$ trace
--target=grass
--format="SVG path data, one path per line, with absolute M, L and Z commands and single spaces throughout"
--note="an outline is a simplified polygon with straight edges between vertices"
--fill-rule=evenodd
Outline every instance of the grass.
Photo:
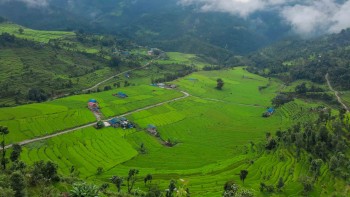
M 59 31 L 49 31 L 35 30 L 28 28 L 15 24 L 7 22 L 3 23 L 0 23 L 0 34 L 5 32 L 8 33 L 15 35 L 17 37 L 21 38 L 35 41 L 39 42 L 48 43 L 49 41 L 50 40 L 55 39 L 59 39 L 67 37 L 71 37 L 75 36 L 75 33 L 71 32 Z M 20 27 L 24 30 L 22 34 L 19 31 Z
M 179 178 L 187 180 L 192 196 L 220 196 L 225 182 L 231 179 L 242 185 L 237 174 L 243 169 L 248 169 L 249 175 L 243 187 L 253 188 L 258 196 L 268 196 L 270 195 L 258 192 L 260 181 L 275 185 L 280 177 L 284 177 L 286 185 L 284 196 L 301 195 L 302 187 L 298 180 L 299 176 L 307 173 L 308 167 L 307 158 L 303 157 L 298 162 L 288 150 L 261 154 L 259 150 L 265 146 L 263 140 L 266 132 L 273 132 L 279 129 L 284 129 L 296 121 L 304 121 L 317 116 L 307 110 L 316 105 L 297 100 L 277 109 L 276 113 L 268 119 L 260 117 L 280 87 L 279 83 L 248 73 L 242 67 L 232 70 L 204 72 L 199 72 L 176 81 L 180 88 L 194 95 L 186 99 L 132 114 L 128 117 L 140 126 L 141 130 L 126 130 L 106 128 L 101 130 L 97 130 L 90 128 L 71 133 L 38 143 L 31 144 L 24 147 L 23 160 L 30 163 L 40 159 L 46 160 L 50 159 L 58 163 L 61 168 L 61 173 L 68 175 L 71 166 L 75 166 L 80 172 L 81 177 L 98 183 L 107 182 L 112 175 L 126 176 L 129 169 L 136 168 L 140 170 L 140 179 L 150 172 L 153 176 L 153 183 L 159 184 L 161 188 L 167 188 L 170 179 L 178 180 L 180 186 Z M 112 92 L 95 94 L 96 99 L 100 99 L 103 113 L 107 115 L 111 112 L 118 113 L 126 111 L 122 108 L 113 108 L 114 105 L 132 108 L 139 108 L 140 98 L 147 99 L 148 96 L 140 96 L 154 87 L 148 86 L 125 88 L 125 93 L 132 95 L 133 100 L 114 100 L 107 96 Z M 335 181 L 330 178 L 327 169 L 323 168 L 321 177 L 314 190 L 314 195 L 325 194 L 320 185 L 330 181 L 327 191 L 337 193 L 334 188 Z M 173 148 L 163 146 L 158 140 L 144 131 L 148 124 L 155 124 L 163 139 L 178 142 Z M 225 83 L 223 90 L 219 91 L 214 88 L 218 77 L 222 78 Z M 160 92 L 163 98 L 172 91 L 158 89 L 150 95 Z M 141 144 L 145 145 L 147 153 L 142 155 L 138 153 Z M 100 175 L 96 175 L 96 169 L 101 166 L 105 171 Z M 138 181 L 135 186 L 146 190 L 142 181 Z M 271 85 L 266 89 L 259 91 L 258 87 L 267 84 Z M 252 150 L 250 143 L 252 140 L 256 144 Z M 79 100 L 85 101 L 88 96 L 86 98 L 74 97 Z M 280 155 L 284 155 L 284 161 L 280 160 Z

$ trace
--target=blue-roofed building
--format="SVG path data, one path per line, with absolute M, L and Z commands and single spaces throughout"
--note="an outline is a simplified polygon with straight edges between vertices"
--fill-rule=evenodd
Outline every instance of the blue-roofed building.
M 97 100 L 95 99 L 89 99 L 89 101 L 87 102 L 97 103 Z
M 261 115 L 264 117 L 270 117 L 275 111 L 275 109 L 271 107 L 267 109 L 268 110 Z
M 126 94 L 122 92 L 118 92 L 117 95 L 118 97 L 122 98 L 126 98 L 129 96 L 127 95 Z

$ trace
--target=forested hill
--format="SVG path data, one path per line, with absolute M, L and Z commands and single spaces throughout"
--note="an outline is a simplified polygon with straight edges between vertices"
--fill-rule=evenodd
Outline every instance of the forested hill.
M 148 45 L 166 50 L 178 51 L 192 53 L 198 53 L 211 54 L 219 48 L 224 59 L 228 57 L 224 55 L 229 51 L 238 54 L 245 54 L 267 45 L 285 35 L 289 28 L 285 26 L 281 20 L 277 16 L 270 13 L 259 13 L 246 19 L 244 19 L 228 14 L 199 12 L 193 7 L 185 7 L 178 4 L 179 0 L 138 0 L 134 1 L 124 0 L 105 0 L 102 4 L 100 0 L 77 0 L 73 1 L 65 0 L 51 0 L 48 4 L 43 7 L 37 6 L 29 6 L 17 1 L 6 1 L 0 5 L 0 14 L 19 24 L 36 29 L 57 30 L 76 30 L 81 29 L 87 32 L 98 33 L 110 33 L 134 40 L 143 45 Z M 197 47 L 190 47 L 193 45 Z
M 258 51 L 248 56 L 251 65 L 250 70 L 253 72 L 257 72 L 263 75 L 274 76 L 278 77 L 286 82 L 291 82 L 300 79 L 306 79 L 314 82 L 321 83 L 325 82 L 325 76 L 328 72 L 332 81 L 336 88 L 350 90 L 350 29 L 341 31 L 339 34 L 334 34 L 310 40 L 288 40 L 282 41 L 276 44 Z

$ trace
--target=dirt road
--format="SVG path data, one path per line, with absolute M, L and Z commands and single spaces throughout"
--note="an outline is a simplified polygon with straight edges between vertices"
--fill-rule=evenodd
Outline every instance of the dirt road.
M 329 88 L 332 92 L 334 92 L 335 95 L 338 101 L 344 108 L 348 112 L 350 111 L 347 105 L 344 103 L 339 95 L 339 92 L 333 89 L 333 88 L 330 82 L 329 78 L 329 74 L 327 73 L 325 76 L 325 78 L 327 82 L 327 84 Z
M 63 131 L 52 134 L 45 136 L 27 140 L 17 143 L 17 144 L 21 145 L 25 145 L 30 143 L 37 142 L 43 140 L 52 138 L 58 136 L 62 135 L 75 131 L 85 128 L 90 127 L 96 124 L 96 122 L 92 123 L 91 123 L 74 128 L 65 130 Z M 159 106 L 172 102 L 173 102 L 184 99 L 190 96 L 190 94 L 186 92 L 182 91 L 180 92 L 184 94 L 182 95 L 184 96 L 173 99 L 159 103 L 142 108 L 137 109 L 120 115 L 116 117 L 126 116 L 142 111 L 146 110 Z M 12 144 L 5 146 L 5 149 L 11 148 L 12 146 Z M 111 118 L 109 119 L 104 120 L 102 121 L 107 121 L 113 119 Z

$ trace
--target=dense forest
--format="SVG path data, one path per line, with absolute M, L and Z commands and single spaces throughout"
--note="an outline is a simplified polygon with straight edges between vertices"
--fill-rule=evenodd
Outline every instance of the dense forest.
M 248 56 L 251 67 L 248 69 L 252 72 L 271 77 L 277 77 L 287 83 L 292 82 L 296 80 L 303 79 L 318 83 L 325 83 L 325 76 L 328 72 L 333 85 L 342 90 L 349 90 L 350 86 L 350 71 L 349 67 L 350 63 L 349 49 L 350 41 L 350 29 L 341 31 L 339 34 L 334 34 L 310 40 L 286 40 L 269 47 L 263 49 Z
M 8 33 L 4 33 L 0 34 L 0 67 L 2 70 L 2 75 L 0 75 L 0 99 L 14 99 L 16 104 L 26 103 L 29 101 L 41 102 L 53 97 L 57 97 L 64 94 L 73 94 L 76 92 L 89 87 L 95 82 L 103 80 L 106 76 L 110 76 L 125 69 L 132 68 L 136 68 L 141 66 L 140 62 L 150 57 L 139 55 L 123 55 L 118 51 L 131 50 L 135 45 L 124 40 L 119 40 L 112 36 L 95 36 L 77 32 L 75 37 L 63 39 L 51 39 L 48 43 L 42 42 L 38 42 L 18 37 Z M 90 47 L 99 48 L 92 52 L 86 51 Z M 19 28 L 23 35 L 27 34 L 24 29 Z

